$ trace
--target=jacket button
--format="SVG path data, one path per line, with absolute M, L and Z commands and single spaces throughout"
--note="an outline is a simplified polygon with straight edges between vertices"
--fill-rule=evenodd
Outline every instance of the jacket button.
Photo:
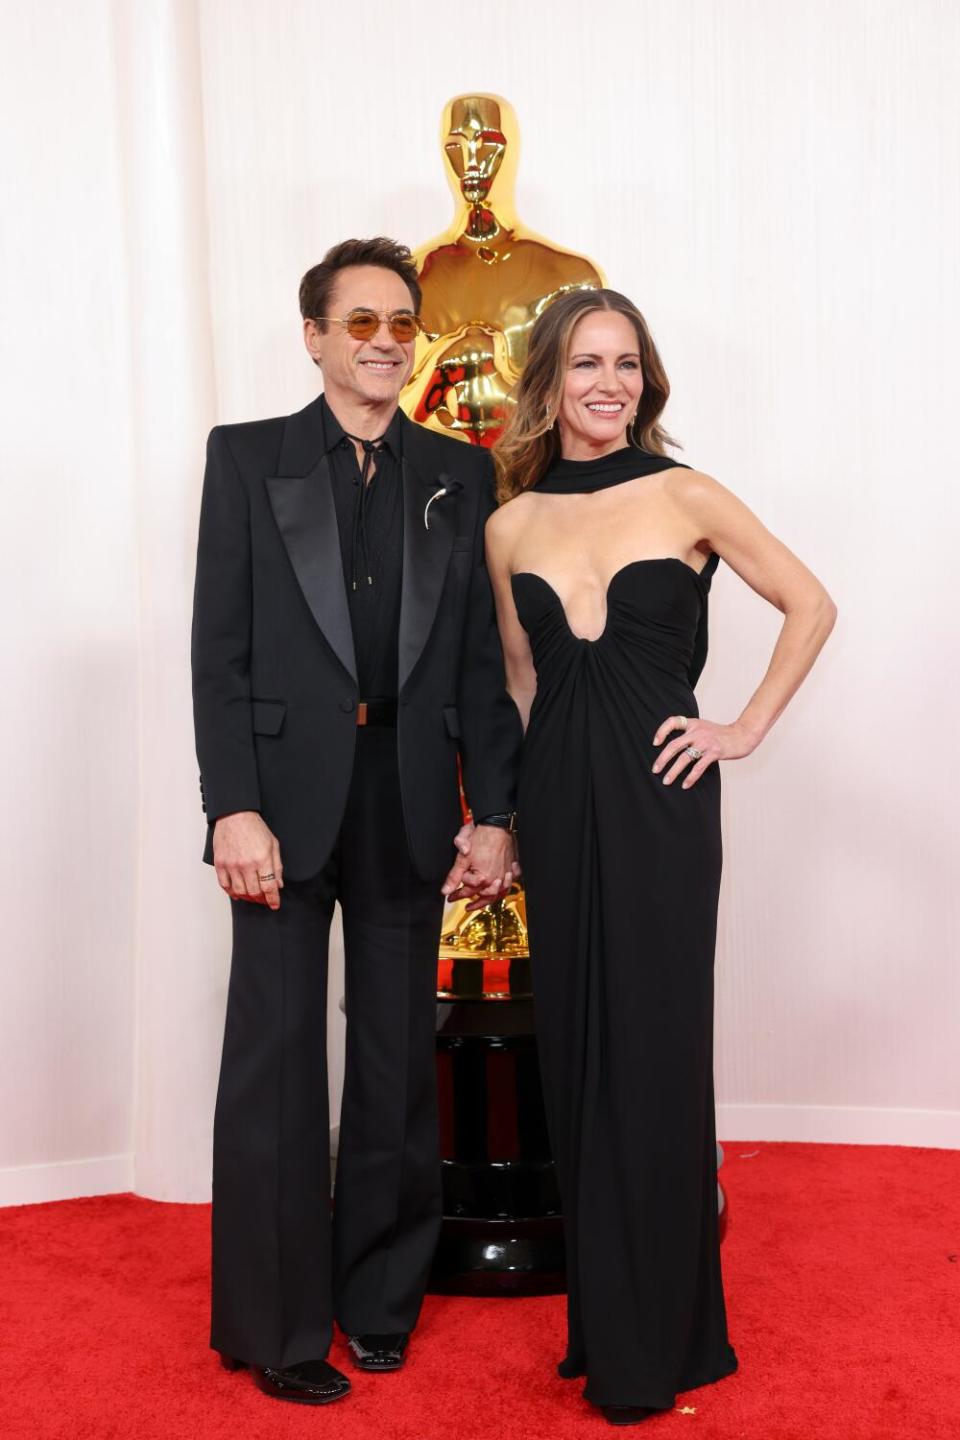
M 345 713 L 352 713 L 355 709 L 355 700 L 347 698 L 341 701 L 340 704 L 340 709 Z

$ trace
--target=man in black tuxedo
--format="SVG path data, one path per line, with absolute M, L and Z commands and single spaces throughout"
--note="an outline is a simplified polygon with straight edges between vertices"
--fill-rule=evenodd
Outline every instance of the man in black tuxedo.
M 193 632 L 195 725 L 208 830 L 207 855 L 233 905 L 233 952 L 214 1139 L 213 1344 L 229 1368 L 249 1364 L 264 1391 L 315 1405 L 342 1397 L 351 1383 L 326 1361 L 334 1318 L 349 1337 L 353 1363 L 368 1371 L 398 1368 L 420 1308 L 440 1220 L 434 1049 L 436 957 L 444 895 L 455 889 L 486 899 L 505 893 L 513 874 L 514 779 L 522 733 L 518 713 L 507 695 L 483 548 L 484 523 L 494 504 L 489 455 L 411 424 L 397 406 L 412 365 L 421 291 L 408 250 L 380 238 L 339 244 L 303 280 L 300 293 L 306 348 L 323 373 L 325 394 L 292 417 L 215 428 L 210 436 L 200 524 Z M 336 899 L 343 911 L 348 1035 L 334 1214 L 331 1225 L 325 1036 L 328 933 Z M 457 756 L 477 828 L 453 841 L 460 826 Z

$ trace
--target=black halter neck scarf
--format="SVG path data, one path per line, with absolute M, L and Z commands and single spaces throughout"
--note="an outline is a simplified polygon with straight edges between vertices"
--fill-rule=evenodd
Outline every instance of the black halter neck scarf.
M 666 456 L 653 454 L 629 445 L 595 459 L 580 460 L 560 459 L 554 461 L 545 474 L 532 488 L 541 493 L 562 494 L 589 493 L 678 466 L 690 468 Z

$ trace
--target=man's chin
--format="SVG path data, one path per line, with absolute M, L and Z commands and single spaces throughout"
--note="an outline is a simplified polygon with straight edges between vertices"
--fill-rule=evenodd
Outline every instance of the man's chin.
M 406 377 L 402 371 L 395 371 L 383 374 L 376 374 L 365 371 L 361 371 L 359 375 L 359 388 L 366 394 L 380 402 L 384 402 L 391 398 L 398 401 Z

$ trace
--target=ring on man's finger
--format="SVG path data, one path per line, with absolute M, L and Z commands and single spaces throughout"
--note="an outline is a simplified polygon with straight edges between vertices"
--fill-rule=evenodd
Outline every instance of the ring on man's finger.
M 258 879 L 262 882 L 266 882 L 275 880 L 275 872 L 270 872 L 265 874 L 259 874 Z

